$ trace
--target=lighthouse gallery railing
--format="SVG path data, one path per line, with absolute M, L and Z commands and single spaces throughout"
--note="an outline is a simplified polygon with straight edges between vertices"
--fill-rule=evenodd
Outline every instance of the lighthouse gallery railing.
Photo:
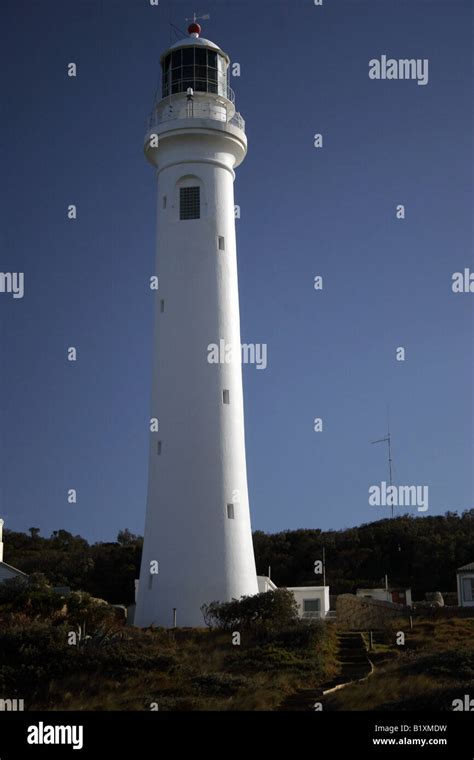
M 236 112 L 228 107 L 224 102 L 217 102 L 213 104 L 196 102 L 183 104 L 182 100 L 178 105 L 172 102 L 166 107 L 159 112 L 154 108 L 148 120 L 148 128 L 153 129 L 161 124 L 169 121 L 180 120 L 191 118 L 205 118 L 227 123 L 245 131 L 245 121 L 240 113 Z

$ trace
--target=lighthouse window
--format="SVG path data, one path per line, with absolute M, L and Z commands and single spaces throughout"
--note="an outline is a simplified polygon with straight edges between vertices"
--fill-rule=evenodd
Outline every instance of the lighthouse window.
M 194 48 L 190 47 L 192 48 L 186 48 L 182 50 L 182 51 L 183 61 L 182 59 L 183 66 L 193 66 L 194 64 Z
M 180 188 L 180 220 L 200 219 L 200 186 L 192 187 Z
M 223 390 L 223 403 L 226 404 L 230 404 L 230 391 L 228 390 Z
M 160 455 L 161 455 L 162 447 L 162 443 L 163 442 L 159 441 L 157 443 L 157 454 Z
M 160 302 L 160 312 L 163 313 L 164 313 L 165 309 L 165 302 L 166 301 L 162 300 Z
M 218 240 L 218 244 L 219 250 L 225 250 L 225 239 L 223 236 L 219 236 Z
M 233 519 L 235 518 L 234 511 L 234 505 L 232 504 L 227 504 L 227 515 L 228 519 Z
M 196 65 L 205 67 L 207 64 L 207 50 L 205 49 L 195 49 L 195 61 Z

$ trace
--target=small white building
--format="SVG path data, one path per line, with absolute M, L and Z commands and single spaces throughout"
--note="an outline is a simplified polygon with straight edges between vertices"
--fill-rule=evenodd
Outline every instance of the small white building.
M 17 577 L 21 577 L 26 578 L 27 576 L 25 573 L 11 566 L 3 561 L 3 550 L 4 546 L 3 541 L 3 530 L 4 520 L 0 518 L 0 584 L 7 580 Z
M 330 604 L 329 595 L 329 586 L 307 586 L 305 587 L 289 587 L 288 590 L 292 592 L 296 601 L 300 618 L 305 619 L 321 619 L 326 617 L 329 611 Z
M 287 590 L 292 592 L 298 607 L 298 614 L 301 619 L 321 619 L 326 617 L 329 611 L 330 604 L 329 597 L 329 586 L 305 586 L 303 587 L 288 587 Z M 277 590 L 277 587 L 268 576 L 257 576 L 259 593 Z
M 470 607 L 474 606 L 474 561 L 457 569 L 457 582 L 458 604 L 463 607 Z
M 389 588 L 365 588 L 357 589 L 356 595 L 360 597 L 369 598 L 381 601 L 386 601 L 397 604 L 401 604 L 405 606 L 412 606 L 412 600 L 411 589 L 395 588 L 391 587 Z

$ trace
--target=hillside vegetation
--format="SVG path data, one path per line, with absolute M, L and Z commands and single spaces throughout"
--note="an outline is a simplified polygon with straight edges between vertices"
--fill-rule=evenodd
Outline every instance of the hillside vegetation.
M 335 635 L 333 627 L 321 623 L 308 627 L 298 620 L 293 595 L 288 591 L 280 590 L 221 606 L 213 605 L 209 611 L 213 629 L 141 630 L 123 627 L 115 619 L 113 609 L 81 593 L 63 596 L 53 591 L 40 576 L 28 582 L 8 582 L 0 586 L 0 698 L 23 699 L 27 710 L 159 710 L 163 711 L 236 710 L 274 710 L 288 694 L 308 684 L 316 686 L 337 672 Z
M 474 560 L 474 508 L 461 514 L 447 512 L 444 516 L 416 517 L 409 515 L 379 521 L 339 531 L 322 531 L 318 529 L 303 529 L 270 534 L 257 531 L 253 535 L 258 574 L 266 574 L 269 565 L 275 583 L 282 587 L 322 583 L 322 577 L 314 575 L 314 562 L 322 558 L 323 546 L 326 552 L 326 581 L 333 594 L 352 592 L 357 588 L 381 583 L 384 575 L 388 573 L 391 585 L 412 586 L 414 599 L 421 599 L 427 591 L 456 591 L 456 568 Z M 42 537 L 38 528 L 30 528 L 30 535 L 5 530 L 5 561 L 27 573 L 40 572 L 54 585 L 65 585 L 75 590 L 82 590 L 113 603 L 131 604 L 134 596 L 134 580 L 138 578 L 143 539 L 126 530 L 120 531 L 116 542 L 89 544 L 85 539 L 63 530 L 54 531 L 50 538 Z

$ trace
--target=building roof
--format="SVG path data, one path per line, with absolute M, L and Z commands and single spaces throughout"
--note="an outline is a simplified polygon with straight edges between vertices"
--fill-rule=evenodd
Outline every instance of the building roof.
M 411 587 L 399 586 L 392 586 L 387 588 L 385 587 L 377 587 L 357 588 L 357 591 L 372 591 L 383 592 L 390 591 L 388 592 L 396 591 L 394 592 L 405 591 L 411 591 Z
M 276 585 L 271 579 L 270 577 L 266 576 L 257 576 L 257 580 L 263 581 L 268 585 L 270 586 L 272 590 L 277 590 L 278 587 Z
M 20 570 L 2 561 L 0 561 L 0 566 L 6 567 L 8 569 L 18 574 L 18 575 L 22 575 L 27 576 L 27 574 Z
M 460 567 L 457 569 L 457 573 L 464 571 L 474 571 L 474 562 L 472 562 Z

